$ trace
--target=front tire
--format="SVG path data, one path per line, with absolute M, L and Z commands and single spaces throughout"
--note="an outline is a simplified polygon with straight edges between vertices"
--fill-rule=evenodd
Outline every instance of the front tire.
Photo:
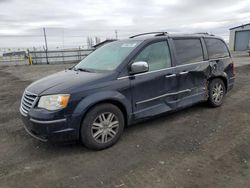
M 101 150 L 110 147 L 116 143 L 119 139 L 120 138 L 124 128 L 124 118 L 123 114 L 120 109 L 116 106 L 112 104 L 108 103 L 104 103 L 106 104 L 100 104 L 93 107 L 86 115 L 82 123 L 81 128 L 81 140 L 82 142 L 87 148 L 97 150 Z
M 209 86 L 208 91 L 209 92 L 208 103 L 213 107 L 218 107 L 222 105 L 224 97 L 226 93 L 226 90 L 224 82 L 220 79 L 218 78 L 216 78 L 214 79 L 209 82 Z

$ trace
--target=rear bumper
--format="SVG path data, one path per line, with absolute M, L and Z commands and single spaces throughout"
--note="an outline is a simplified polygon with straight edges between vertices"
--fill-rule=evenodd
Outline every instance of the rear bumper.
M 24 128 L 29 135 L 40 141 L 45 142 L 51 141 L 52 142 L 59 142 L 75 140 L 79 139 L 79 127 L 81 126 L 75 126 L 78 125 L 75 121 L 74 117 L 68 117 L 59 119 L 51 120 L 39 120 L 29 116 L 30 115 L 23 113 L 21 109 L 20 111 L 22 115 L 22 120 L 24 124 Z

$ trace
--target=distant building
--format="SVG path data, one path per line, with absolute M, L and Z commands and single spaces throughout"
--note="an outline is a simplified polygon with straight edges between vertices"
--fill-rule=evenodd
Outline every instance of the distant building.
M 108 39 L 106 40 L 101 42 L 93 46 L 95 49 L 100 47 L 106 44 L 117 40 L 113 39 Z
M 229 46 L 230 50 L 235 51 L 241 51 L 250 50 L 250 23 L 243 25 L 231 28 L 230 27 L 230 31 Z

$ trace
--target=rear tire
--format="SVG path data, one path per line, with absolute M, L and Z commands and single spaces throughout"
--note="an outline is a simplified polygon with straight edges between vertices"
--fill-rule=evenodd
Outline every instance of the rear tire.
M 223 80 L 219 79 L 220 78 L 215 78 L 209 82 L 208 91 L 208 103 L 213 107 L 218 107 L 222 105 L 224 97 L 226 93 L 226 89 Z
M 82 142 L 87 148 L 97 150 L 101 150 L 110 147 L 116 143 L 119 139 L 120 138 L 124 128 L 124 118 L 123 114 L 120 109 L 116 106 L 112 104 L 108 103 L 103 103 L 105 104 L 100 104 L 93 107 L 86 115 L 82 123 L 81 128 L 81 140 Z

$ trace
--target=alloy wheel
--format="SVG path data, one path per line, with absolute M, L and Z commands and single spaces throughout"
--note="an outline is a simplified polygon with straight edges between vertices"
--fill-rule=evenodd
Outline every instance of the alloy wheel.
M 223 87 L 221 83 L 216 83 L 213 88 L 212 91 L 212 96 L 213 100 L 217 103 L 221 103 L 220 102 L 222 99 L 224 95 L 224 91 Z
M 119 128 L 119 123 L 118 119 L 115 114 L 114 114 L 110 112 L 104 112 L 106 113 L 101 113 L 94 121 L 91 128 L 92 136 L 96 142 L 101 143 L 106 143 L 110 141 L 115 137 L 118 132 Z

